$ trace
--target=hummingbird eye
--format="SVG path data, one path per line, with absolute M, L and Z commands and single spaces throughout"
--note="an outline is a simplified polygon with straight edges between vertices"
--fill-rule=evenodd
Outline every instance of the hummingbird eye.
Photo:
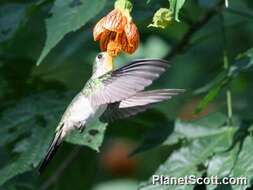
M 103 57 L 102 54 L 100 54 L 96 57 L 99 59 L 101 59 Z

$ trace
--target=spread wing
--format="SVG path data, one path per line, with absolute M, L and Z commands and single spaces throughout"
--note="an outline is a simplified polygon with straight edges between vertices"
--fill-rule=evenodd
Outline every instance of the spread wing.
M 110 122 L 114 120 L 126 118 L 137 114 L 138 113 L 142 112 L 149 108 L 156 103 L 161 102 L 167 100 L 180 93 L 184 91 L 185 90 L 177 89 L 163 89 L 159 90 L 156 90 L 139 92 L 133 96 L 124 100 L 120 102 L 113 103 L 108 105 L 106 110 L 103 114 L 100 119 L 105 122 Z
M 155 59 L 145 59 L 141 60 L 137 60 L 116 70 L 102 76 L 98 78 L 93 80 L 92 84 L 89 85 L 92 87 L 87 89 L 92 89 L 89 93 L 85 92 L 93 105 L 98 105 L 117 102 L 132 96 L 138 92 L 144 90 L 144 88 L 150 85 L 154 80 L 160 76 L 160 74 L 164 72 L 168 66 L 167 62 L 163 60 Z

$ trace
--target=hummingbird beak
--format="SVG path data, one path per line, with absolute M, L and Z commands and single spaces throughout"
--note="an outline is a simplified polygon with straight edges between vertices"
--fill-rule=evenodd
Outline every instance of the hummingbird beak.
M 113 57 L 111 56 L 107 53 L 106 54 L 105 58 L 104 62 L 105 60 L 106 69 L 110 71 L 113 70 Z

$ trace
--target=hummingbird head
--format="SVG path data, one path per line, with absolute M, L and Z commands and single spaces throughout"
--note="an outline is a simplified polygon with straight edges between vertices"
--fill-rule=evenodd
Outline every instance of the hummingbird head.
M 106 52 L 101 52 L 96 56 L 93 66 L 93 76 L 98 77 L 104 75 L 104 74 L 113 70 L 113 58 Z

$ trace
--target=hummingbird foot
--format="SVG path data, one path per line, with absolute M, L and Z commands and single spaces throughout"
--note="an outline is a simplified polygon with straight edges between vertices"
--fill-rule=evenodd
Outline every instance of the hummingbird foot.
M 85 125 L 84 125 L 80 122 L 78 122 L 74 124 L 74 128 L 80 132 L 81 133 L 84 131 L 85 127 Z
M 84 129 L 86 128 L 85 125 L 83 125 L 79 128 L 79 132 L 82 133 L 83 133 Z

